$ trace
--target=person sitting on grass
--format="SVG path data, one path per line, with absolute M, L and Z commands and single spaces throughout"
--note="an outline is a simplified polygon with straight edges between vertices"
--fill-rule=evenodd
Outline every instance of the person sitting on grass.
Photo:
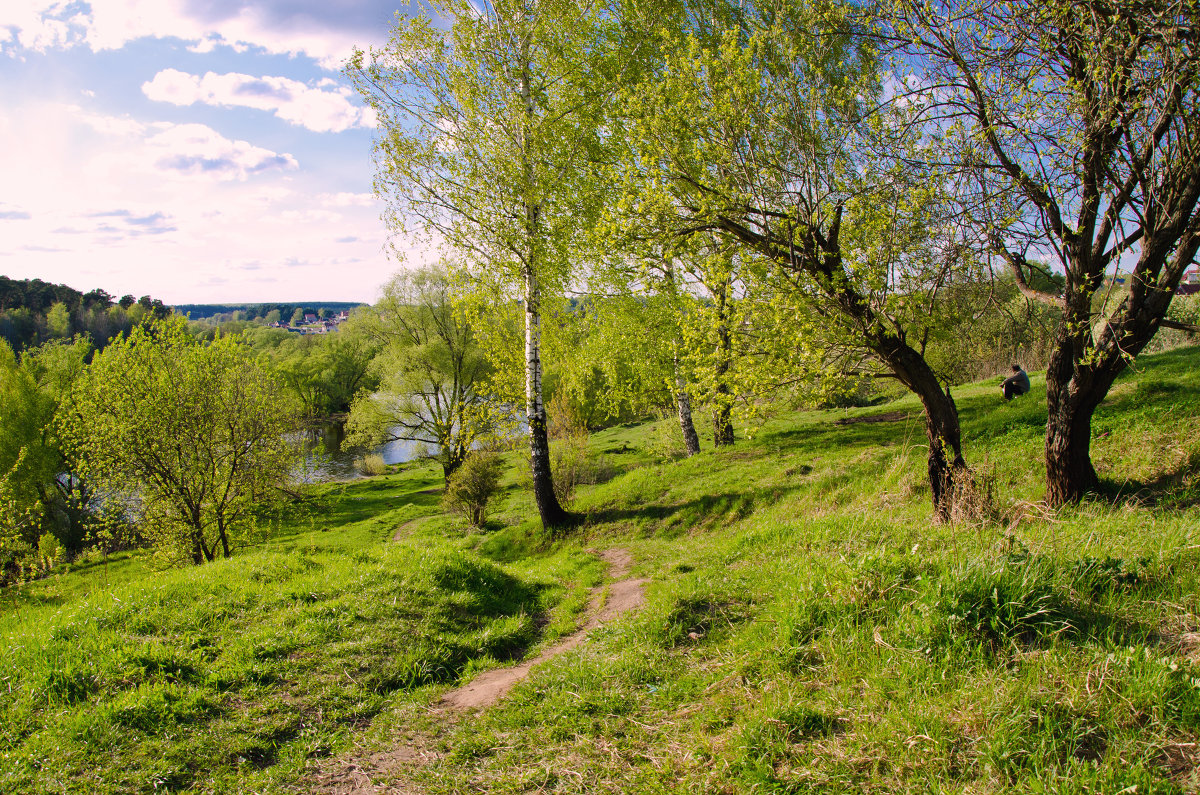
M 1005 401 L 1010 400 L 1016 396 L 1025 394 L 1030 391 L 1030 381 L 1028 376 L 1022 368 L 1017 363 L 1012 365 L 1013 374 L 1004 380 L 1000 387 Z

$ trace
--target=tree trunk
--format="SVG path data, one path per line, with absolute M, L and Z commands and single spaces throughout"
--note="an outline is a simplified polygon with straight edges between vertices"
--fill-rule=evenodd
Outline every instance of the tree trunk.
M 447 484 L 454 473 L 459 469 L 469 453 L 462 445 L 455 441 L 448 440 L 442 444 L 441 462 L 443 467 L 444 479 Z
M 217 524 L 218 534 L 222 549 L 224 558 L 228 560 L 231 556 L 231 552 L 225 525 L 224 520 L 218 519 Z
M 714 447 L 728 446 L 734 444 L 734 431 L 731 420 L 732 395 L 728 382 L 728 374 L 732 366 L 732 340 L 728 324 L 727 295 L 726 285 L 722 284 L 714 293 L 718 314 L 717 337 L 717 360 L 714 373 L 715 379 L 713 421 Z
M 561 528 L 570 524 L 573 518 L 560 504 L 554 490 L 545 408 L 542 397 L 542 373 L 540 361 L 540 290 L 536 277 L 530 268 L 525 269 L 525 303 L 526 333 L 525 359 L 526 363 L 526 419 L 529 433 L 532 477 L 535 500 L 543 525 L 548 528 Z
M 694 456 L 700 452 L 700 441 L 694 425 L 691 409 L 691 401 L 689 393 L 682 388 L 677 391 L 676 396 L 678 415 L 684 442 L 687 457 Z
M 729 388 L 723 385 L 718 387 L 716 397 L 718 404 L 713 413 L 714 447 L 729 446 L 734 444 L 735 437 L 731 419 L 731 408 L 727 401 L 729 397 Z
M 677 412 L 685 447 L 687 458 L 696 455 L 701 451 L 699 438 L 693 420 L 690 395 L 680 364 L 678 351 L 682 340 L 677 336 L 673 346 L 673 367 Z M 668 293 L 675 299 L 677 293 L 673 264 L 670 259 L 666 259 L 664 269 Z
M 1089 319 L 1090 304 L 1080 300 L 1072 301 L 1068 293 L 1067 311 L 1057 333 L 1046 375 L 1047 393 L 1047 419 L 1044 454 L 1046 469 L 1046 502 L 1054 507 L 1076 502 L 1099 486 L 1099 479 L 1090 458 L 1091 422 L 1095 410 L 1106 395 L 1114 380 L 1128 365 L 1123 355 L 1104 355 L 1103 349 L 1092 340 Z M 1152 334 L 1128 334 L 1122 349 L 1133 355 L 1140 351 Z M 1090 359 L 1080 353 L 1089 350 L 1095 351 Z
M 1091 419 L 1093 411 L 1075 401 L 1061 401 L 1057 411 L 1049 414 L 1045 442 L 1046 486 L 1046 502 L 1055 507 L 1077 502 L 1087 493 L 1095 490 L 1099 485 L 1099 479 L 1090 459 Z
M 973 497 L 972 479 L 961 452 L 960 431 L 956 406 L 948 390 L 943 394 L 938 390 L 929 395 L 920 394 L 926 417 L 926 429 L 929 446 L 927 467 L 933 505 L 937 521 L 944 522 L 971 513 L 971 506 L 964 503 Z
M 919 397 L 925 410 L 926 428 L 928 442 L 927 471 L 935 517 L 942 523 L 974 512 L 966 502 L 975 498 L 973 479 L 961 453 L 961 433 L 956 405 L 948 388 L 944 392 L 935 374 L 921 355 L 901 340 L 886 334 L 872 346 L 876 353 L 889 367 L 899 380 Z

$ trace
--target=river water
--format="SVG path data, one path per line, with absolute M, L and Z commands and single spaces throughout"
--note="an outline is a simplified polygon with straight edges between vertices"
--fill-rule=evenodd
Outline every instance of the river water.
M 356 461 L 371 453 L 381 455 L 386 465 L 411 461 L 426 452 L 426 445 L 407 441 L 390 442 L 376 448 L 349 447 L 344 445 L 345 431 L 344 421 L 334 420 L 323 420 L 313 425 L 304 432 L 304 443 L 307 456 L 307 480 L 314 481 L 346 480 L 361 477 Z

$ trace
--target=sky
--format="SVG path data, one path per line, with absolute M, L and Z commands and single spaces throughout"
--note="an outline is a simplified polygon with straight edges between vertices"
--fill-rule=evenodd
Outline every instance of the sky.
M 15 279 L 36 278 L 86 291 L 100 287 L 115 296 L 149 294 L 169 304 L 298 301 L 374 301 L 381 284 L 403 265 L 392 252 L 372 187 L 375 120 L 339 71 L 353 48 L 383 44 L 400 3 L 390 0 L 0 0 L 0 274 Z M 428 256 L 414 248 L 409 259 L 420 261 Z

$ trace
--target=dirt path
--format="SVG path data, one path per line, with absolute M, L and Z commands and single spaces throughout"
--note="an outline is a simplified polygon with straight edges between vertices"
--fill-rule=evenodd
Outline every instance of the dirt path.
M 420 519 L 425 517 L 416 517 L 416 518 L 405 521 L 397 527 L 392 537 L 392 542 L 398 542 L 405 538 L 409 533 L 412 525 Z
M 622 579 L 607 586 L 607 599 L 603 588 L 593 589 L 586 622 L 583 627 L 544 650 L 536 657 L 511 667 L 490 670 L 479 675 L 467 685 L 444 694 L 441 703 L 444 707 L 457 710 L 482 709 L 496 702 L 518 682 L 525 678 L 534 667 L 578 646 L 591 630 L 638 606 L 642 602 L 645 579 Z M 612 549 L 601 553 L 601 558 L 608 563 L 610 577 L 625 578 L 633 561 L 626 550 Z
M 532 658 L 514 666 L 484 672 L 464 686 L 444 694 L 432 710 L 452 721 L 459 719 L 466 713 L 484 709 L 498 701 L 517 683 L 526 677 L 534 667 L 580 645 L 590 631 L 641 605 L 644 599 L 644 586 L 648 580 L 627 578 L 633 559 L 627 550 L 616 548 L 602 551 L 599 556 L 608 564 L 609 584 L 592 589 L 587 615 L 582 627 Z M 339 795 L 420 795 L 420 790 L 407 783 L 394 783 L 384 787 L 374 785 L 373 779 L 394 777 L 405 769 L 437 758 L 438 754 L 421 737 L 410 737 L 389 750 L 354 759 L 344 758 L 335 764 L 332 770 L 318 772 L 310 782 L 314 787 L 310 791 Z

